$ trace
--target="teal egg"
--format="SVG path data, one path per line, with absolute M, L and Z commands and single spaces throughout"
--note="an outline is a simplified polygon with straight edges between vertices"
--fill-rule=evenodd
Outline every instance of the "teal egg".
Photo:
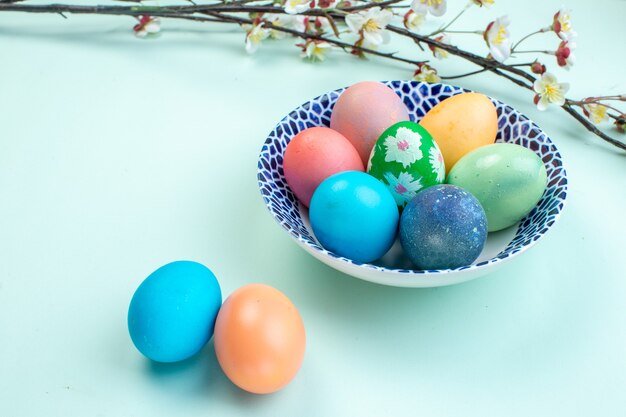
M 157 362 L 174 362 L 186 359 L 200 351 L 213 335 L 215 322 L 222 300 L 220 286 L 214 274 L 204 265 L 190 261 L 177 261 L 162 266 L 147 277 L 137 289 L 132 298 L 128 312 L 128 329 L 133 343 L 143 355 Z
M 421 190 L 430 186 L 443 183 L 446 171 L 443 157 L 436 143 L 428 131 L 417 123 L 404 121 L 393 125 L 382 133 L 371 152 L 368 167 L 368 173 L 383 183 L 391 193 L 397 205 L 401 210 Z
M 399 214 L 393 198 L 385 187 L 373 177 L 362 172 L 354 171 L 345 171 L 331 176 L 322 182 L 315 191 L 311 200 L 309 215 L 312 229 L 323 247 L 339 255 L 360 263 L 371 262 L 383 256 L 394 243 L 398 226 Z
M 447 182 L 463 188 L 471 193 L 479 200 L 485 211 L 487 218 L 489 232 L 501 230 L 513 225 L 527 215 L 537 204 L 544 192 L 547 184 L 547 174 L 542 159 L 532 151 L 520 145 L 499 143 L 481 147 L 465 155 L 453 166 L 448 175 Z

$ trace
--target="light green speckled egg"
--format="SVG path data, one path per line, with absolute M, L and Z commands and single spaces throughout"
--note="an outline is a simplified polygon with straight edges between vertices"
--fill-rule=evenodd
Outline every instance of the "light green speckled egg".
M 404 121 L 395 124 L 388 128 L 378 139 L 370 155 L 367 172 L 384 183 L 391 193 L 401 210 L 421 189 L 434 185 L 443 183 L 445 176 L 445 169 L 443 157 L 436 143 L 426 129 L 416 123 L 408 121 Z
M 452 168 L 449 173 L 447 182 L 465 189 L 474 195 L 479 201 L 486 212 L 488 224 L 488 232 L 497 231 L 513 225 L 529 213 L 536 205 L 540 199 L 546 187 L 547 181 L 547 174 L 542 159 L 531 150 L 519 145 L 501 143 L 481 147 L 463 156 Z

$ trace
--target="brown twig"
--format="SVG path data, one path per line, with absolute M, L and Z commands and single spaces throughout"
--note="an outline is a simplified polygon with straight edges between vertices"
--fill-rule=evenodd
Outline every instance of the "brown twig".
M 456 79 L 481 73 L 488 71 L 486 68 L 483 68 L 478 70 L 465 73 L 451 76 L 440 76 L 441 79 L 445 80 Z
M 588 130 L 604 140 L 609 143 L 623 150 L 626 150 L 626 143 L 621 142 L 609 136 L 599 129 L 593 124 L 583 115 L 576 111 L 567 101 L 562 107 L 565 111 L 577 120 Z

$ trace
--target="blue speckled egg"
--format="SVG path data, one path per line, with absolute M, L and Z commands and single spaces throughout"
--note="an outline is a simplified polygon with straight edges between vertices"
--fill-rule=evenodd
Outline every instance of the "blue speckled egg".
M 201 350 L 213 335 L 215 322 L 222 300 L 220 287 L 215 275 L 206 267 L 193 261 L 176 261 L 163 266 L 147 277 L 137 289 L 131 301 L 128 313 L 128 326 L 131 339 L 138 350 L 149 359 L 160 362 L 176 362 L 190 357 Z
M 322 182 L 314 192 L 311 202 L 309 215 L 313 232 L 323 247 L 332 252 L 357 262 L 364 263 L 373 261 L 383 256 L 393 244 L 397 231 L 399 213 L 393 197 L 385 186 L 375 178 L 362 172 L 354 171 L 345 171 L 331 176 Z
M 487 237 L 487 221 L 485 213 L 477 199 L 468 192 L 459 187 L 451 185 L 439 185 L 430 187 L 418 193 L 405 208 L 400 219 L 400 242 L 406 254 L 419 269 L 426 270 L 456 268 L 470 264 L 477 259 L 483 248 Z

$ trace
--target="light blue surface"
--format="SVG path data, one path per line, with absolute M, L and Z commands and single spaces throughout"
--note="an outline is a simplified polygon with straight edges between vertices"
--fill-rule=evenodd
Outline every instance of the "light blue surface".
M 490 74 L 456 81 L 461 85 L 505 101 L 534 119 L 557 144 L 567 165 L 570 188 L 564 215 L 539 245 L 490 276 L 457 286 L 424 290 L 383 287 L 345 276 L 320 263 L 296 245 L 269 215 L 257 191 L 256 164 L 263 139 L 289 110 L 319 94 L 359 81 L 409 78 L 411 70 L 400 64 L 377 60 L 361 61 L 335 51 L 323 65 L 302 64 L 292 39 L 262 46 L 254 57 L 244 54 L 244 33 L 229 27 L 165 22 L 163 35 L 156 41 L 136 40 L 129 32 L 134 20 L 114 17 L 0 15 L 0 389 L 0 416 L 137 416 L 405 416 L 624 416 L 626 412 L 626 268 L 623 260 L 626 231 L 626 156 L 603 144 L 557 108 L 539 113 L 532 104 L 532 95 Z M 307 329 L 307 350 L 300 374 L 286 389 L 272 396 L 250 396 L 232 385 L 220 371 L 211 341 L 201 355 L 172 366 L 149 363 L 128 340 L 126 316 L 130 297 L 146 275 L 173 259 L 194 259 L 208 266 L 219 278 L 225 298 L 244 283 L 263 282 L 282 290 L 298 307 Z M 625 93 L 623 44 L 626 1 L 569 1 L 578 37 L 577 62 L 570 72 L 555 71 L 561 80 L 571 82 L 571 96 Z M 515 38 L 547 24 L 562 1 L 497 1 L 491 9 L 473 9 L 457 24 L 460 29 L 483 28 L 489 20 L 507 13 Z M 476 69 L 452 58 L 431 62 L 447 75 Z M 528 42 L 530 49 L 556 45 L 556 36 L 549 34 Z M 482 48 L 482 38 L 459 34 L 451 39 Z M 414 45 L 398 43 L 384 48 L 422 54 Z
M 190 261 L 175 261 L 161 267 L 147 277 L 136 290 L 130 304 L 128 314 L 128 328 L 132 341 L 140 352 L 150 359 L 160 362 L 176 362 L 187 359 L 200 351 L 213 335 L 217 315 L 222 303 L 220 286 L 214 274 L 203 265 Z
M 311 226 L 316 237 L 324 248 L 341 256 L 363 263 L 371 262 L 380 258 L 391 248 L 396 236 L 399 216 L 396 204 L 388 189 L 377 179 L 365 173 L 356 171 L 347 171 L 330 176 L 319 185 L 313 195 L 309 211 Z

